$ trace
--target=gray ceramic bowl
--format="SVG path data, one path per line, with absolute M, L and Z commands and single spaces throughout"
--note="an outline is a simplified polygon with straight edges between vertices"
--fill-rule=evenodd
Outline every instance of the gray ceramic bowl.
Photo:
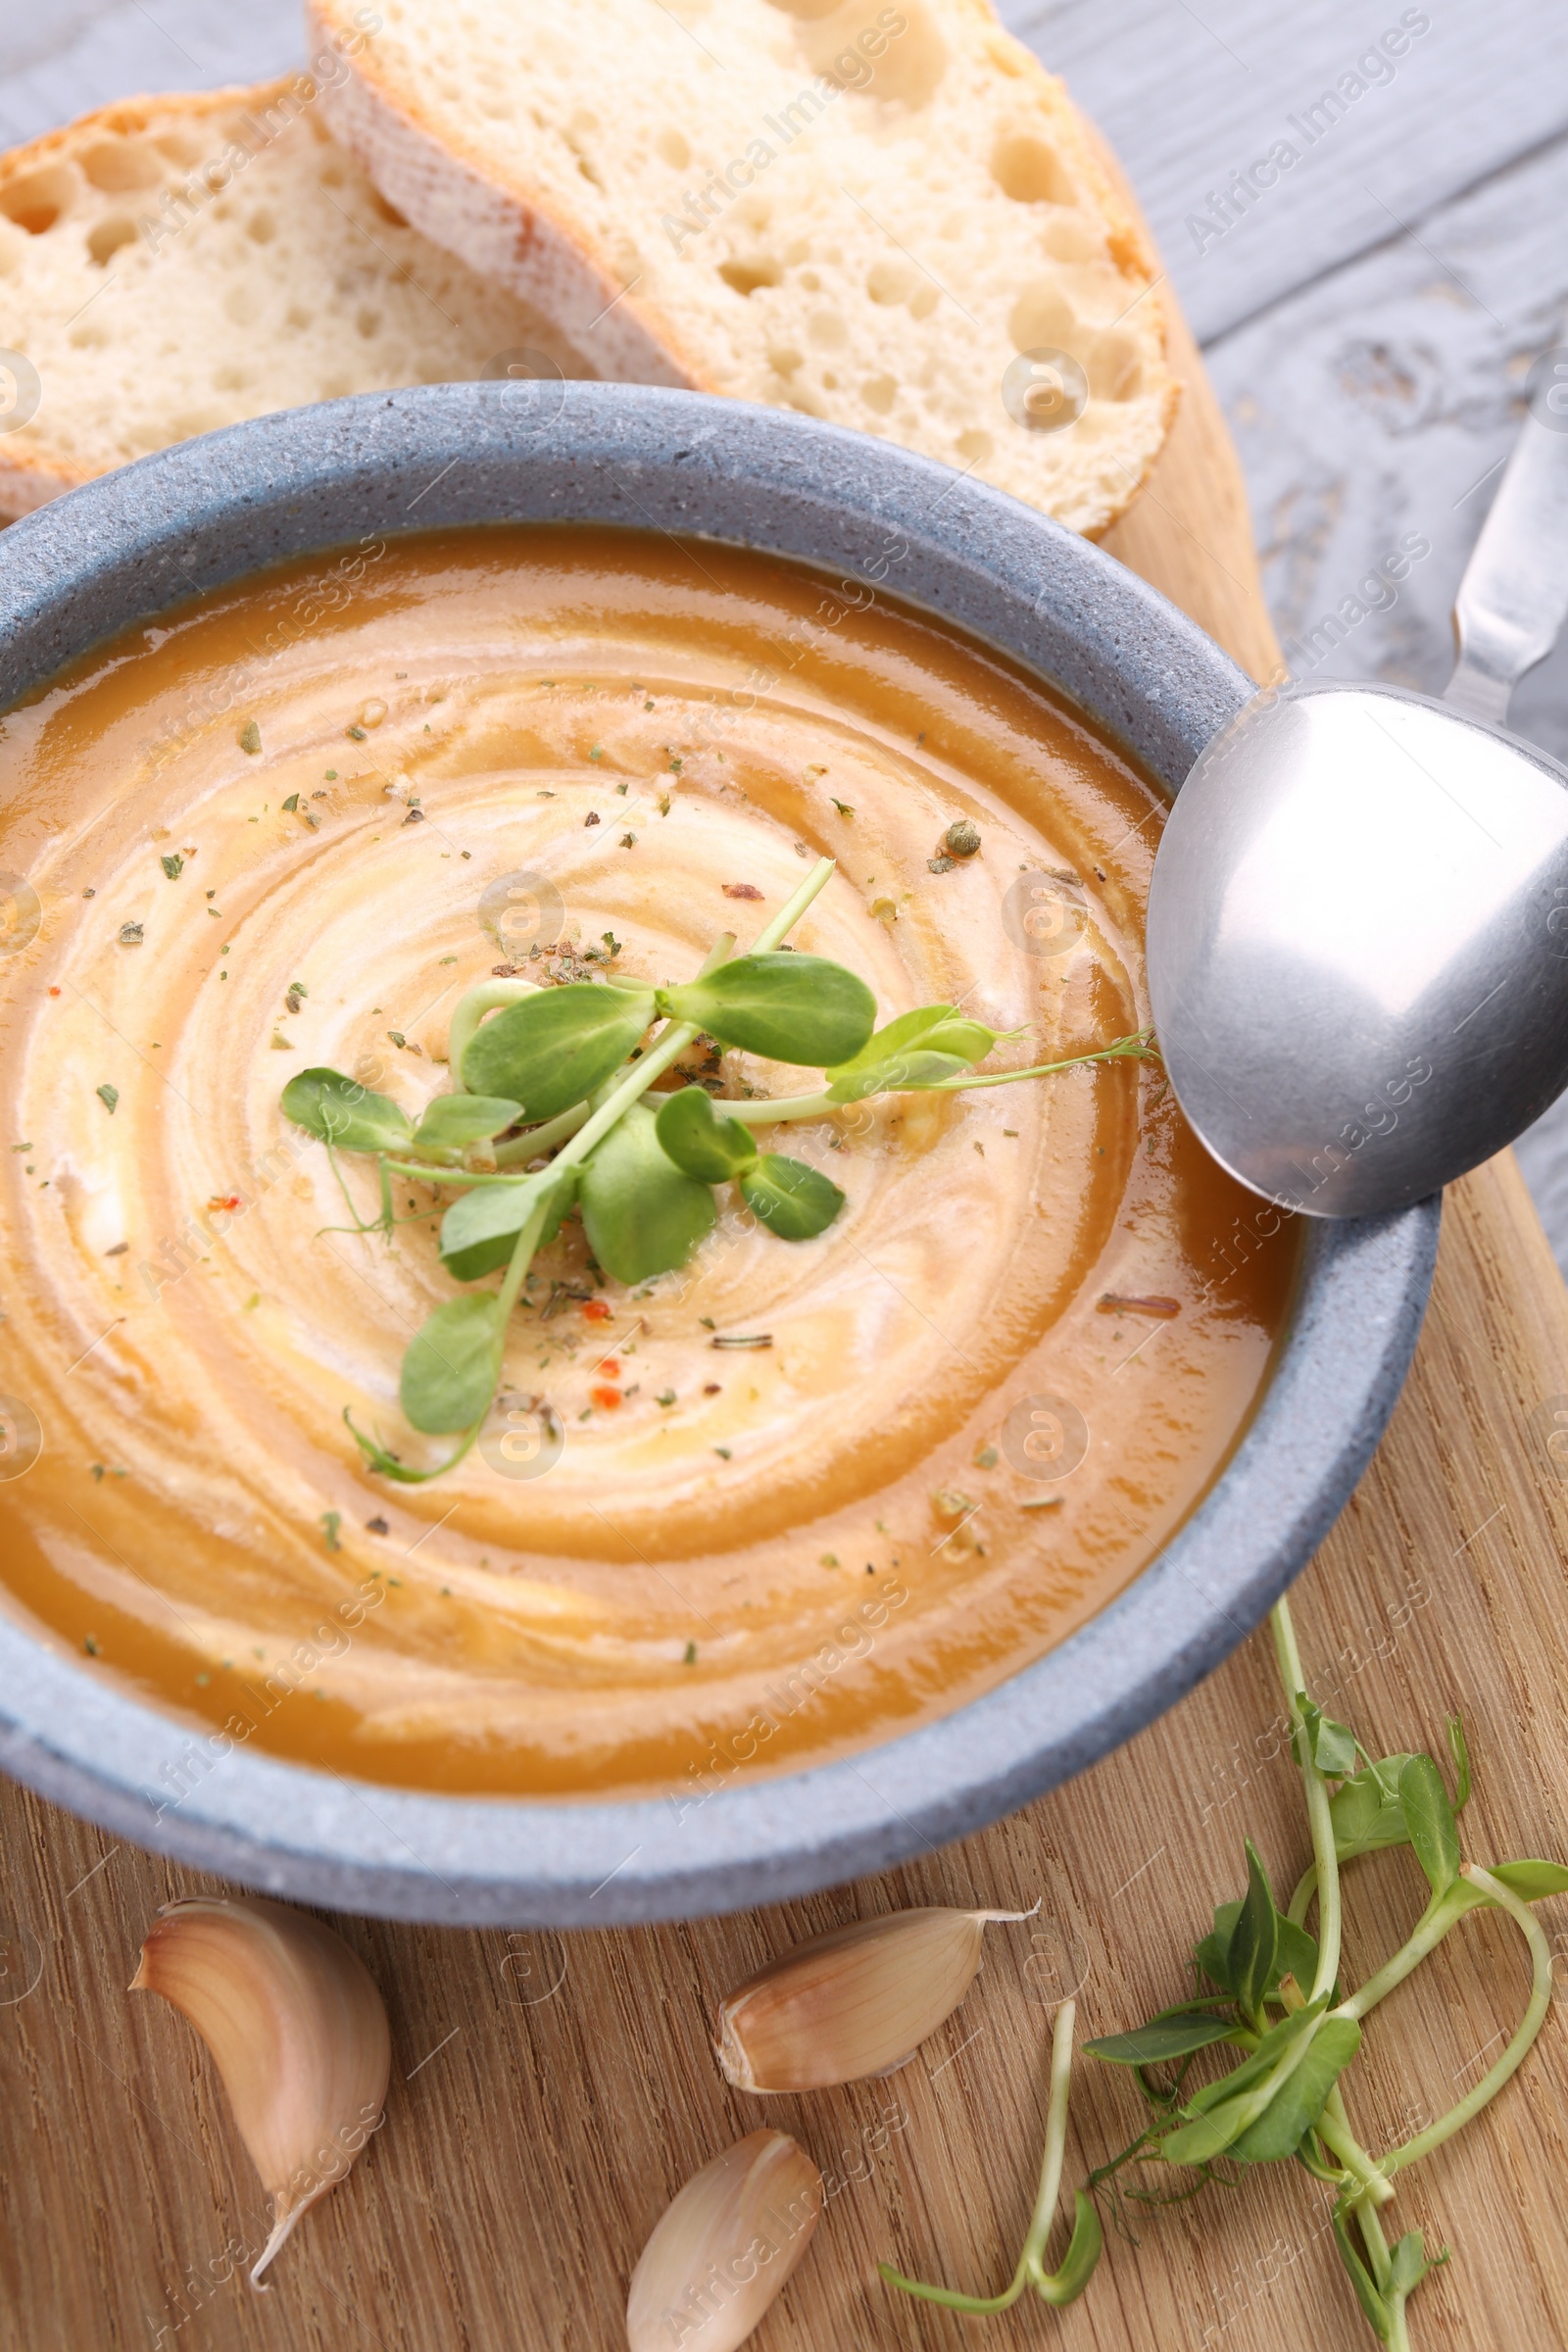
M 1115 1602 L 1038 1663 L 943 1721 L 836 1765 L 719 1792 L 682 1813 L 674 1801 L 565 1803 L 427 1795 L 356 1785 L 243 1749 L 215 1759 L 197 1735 L 115 1690 L 17 1623 L 0 1616 L 0 1764 L 40 1792 L 125 1838 L 252 1886 L 332 1906 L 443 1923 L 604 1925 L 737 1908 L 822 1886 L 972 1832 L 1091 1764 L 1171 1705 L 1234 1647 L 1303 1566 L 1343 1507 L 1384 1428 L 1407 1367 L 1427 1298 L 1440 1220 L 1437 1200 L 1386 1217 L 1311 1227 L 1298 1301 L 1263 1402 L 1206 1501 Z M 60 500 L 0 536 L 0 637 L 8 701 L 108 634 L 268 563 L 378 534 L 499 519 L 580 519 L 699 534 L 805 559 L 932 610 L 1032 665 L 1130 747 L 1174 793 L 1207 738 L 1251 691 L 1242 672 L 1172 607 L 1110 558 L 1007 497 L 891 446 L 781 413 L 662 390 L 499 383 L 409 390 L 269 416 L 152 457 Z M 171 1764 L 190 1790 L 177 1805 L 156 1799 Z

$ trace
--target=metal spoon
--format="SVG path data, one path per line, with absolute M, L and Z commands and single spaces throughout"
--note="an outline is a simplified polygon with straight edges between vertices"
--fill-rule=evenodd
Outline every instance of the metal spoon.
M 1156 1034 L 1180 1106 L 1215 1158 L 1254 1192 L 1313 1216 L 1347 1217 L 1398 1207 L 1425 1197 L 1499 1151 L 1542 1114 L 1568 1083 L 1568 769 L 1503 730 L 1512 686 L 1549 651 L 1568 612 L 1568 413 L 1558 416 L 1567 364 L 1528 414 L 1455 600 L 1458 662 L 1442 702 L 1391 687 L 1293 685 L 1266 689 L 1205 747 L 1176 800 L 1154 862 L 1148 922 L 1149 982 Z

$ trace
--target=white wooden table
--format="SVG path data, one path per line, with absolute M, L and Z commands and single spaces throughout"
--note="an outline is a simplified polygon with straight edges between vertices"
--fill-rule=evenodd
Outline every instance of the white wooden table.
M 1004 0 L 1004 13 L 1103 126 L 1140 194 L 1226 407 L 1249 477 L 1272 610 L 1298 671 L 1442 687 L 1449 661 L 1448 606 L 1519 414 L 1521 383 L 1533 356 L 1568 331 L 1568 9 L 1563 0 L 1300 0 L 1288 12 L 1266 0 Z M 297 0 L 65 0 L 29 11 L 19 0 L 0 20 L 0 145 L 30 137 L 89 107 L 134 90 L 199 86 L 284 72 L 303 52 Z M 1559 1105 L 1521 1146 L 1520 1156 L 1564 1271 L 1568 1271 L 1568 1105 Z M 1513 712 L 1520 730 L 1568 760 L 1568 640 L 1521 688 Z M 1324 654 L 1321 626 L 1407 537 L 1430 545 L 1396 591 Z M 1299 159 L 1227 217 L 1213 199 L 1284 139 Z M 1397 60 L 1357 67 L 1389 32 L 1407 43 Z

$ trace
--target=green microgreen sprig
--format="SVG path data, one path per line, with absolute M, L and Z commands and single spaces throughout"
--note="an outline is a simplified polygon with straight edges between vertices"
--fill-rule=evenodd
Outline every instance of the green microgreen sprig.
M 1086 2042 L 1087 2053 L 1128 2070 L 1149 2110 L 1144 2130 L 1112 2158 L 1089 2174 L 1067 2257 L 1054 2282 L 1036 2273 L 1060 2182 L 1049 2160 L 1054 2133 L 1064 2132 L 1073 2004 L 1057 2012 L 1043 2200 L 1012 2285 L 990 2300 L 922 2285 L 882 2265 L 884 2278 L 906 2291 L 974 2314 L 1004 2308 L 1031 2278 L 1048 2300 L 1062 2301 L 1087 2283 L 1102 2242 L 1082 2217 L 1102 2190 L 1123 2227 L 1122 2198 L 1150 2205 L 1183 2201 L 1215 2182 L 1240 2187 L 1254 2165 L 1292 2160 L 1335 2192 L 1331 2216 L 1335 2243 L 1364 2317 L 1390 2352 L 1409 2352 L 1407 2304 L 1425 2276 L 1448 2260 L 1446 2249 L 1429 2257 L 1418 2230 L 1389 2243 L 1379 2213 L 1396 2197 L 1396 2179 L 1476 2118 L 1518 2070 L 1542 2027 L 1551 1996 L 1551 1949 L 1529 1905 L 1568 1888 L 1568 1867 L 1535 1859 L 1485 1866 L 1463 1860 L 1456 1819 L 1470 1796 L 1471 1767 L 1460 1721 L 1449 1718 L 1446 1742 L 1456 1781 L 1451 1798 L 1439 1763 L 1426 1752 L 1371 1758 L 1349 1729 L 1308 1698 L 1290 1607 L 1283 1599 L 1270 1615 L 1275 1653 L 1290 1711 L 1293 1758 L 1300 1771 L 1314 1854 L 1285 1912 L 1278 1910 L 1263 1863 L 1248 1839 L 1246 1893 L 1214 1910 L 1212 1928 L 1192 1949 L 1198 1990 L 1132 2031 Z M 1524 1936 L 1532 1961 L 1531 1996 L 1518 2026 L 1490 2071 L 1444 2116 L 1375 2160 L 1354 2135 L 1342 2083 L 1361 2045 L 1362 2020 L 1418 1968 L 1467 1911 L 1490 1905 L 1503 1912 Z M 1356 1990 L 1346 1995 L 1340 1983 L 1342 1866 L 1366 1853 L 1408 1845 L 1429 1882 L 1430 1901 L 1403 1945 Z M 1191 2090 L 1188 2076 L 1200 2053 L 1226 2045 L 1244 2054 L 1227 2072 Z M 1122 2174 L 1147 2166 L 1190 2177 L 1170 2190 L 1126 2184 Z M 1304 1926 L 1314 1898 L 1319 1912 L 1316 1937 Z
M 1030 2285 L 1045 2302 L 1061 2308 L 1081 2294 L 1098 2264 L 1102 2242 L 1102 2226 L 1092 2197 L 1081 2189 L 1075 2191 L 1073 2227 L 1062 2261 L 1054 2273 L 1045 2270 L 1045 2252 L 1055 2218 L 1065 2147 L 1076 2004 L 1068 1998 L 1058 2008 L 1054 2031 L 1045 2148 L 1035 2207 L 1011 2281 L 1005 2289 L 991 2297 L 976 2296 L 912 2280 L 885 2263 L 877 2265 L 883 2279 L 910 2295 L 970 2316 L 983 2316 L 1008 2309 Z
M 778 1239 L 799 1244 L 823 1233 L 844 1207 L 845 1192 L 808 1162 L 756 1147 L 750 1127 L 817 1119 L 874 1095 L 1012 1083 L 1089 1064 L 1153 1056 L 1148 1029 L 1056 1063 L 977 1074 L 974 1065 L 1021 1032 L 998 1033 L 948 1004 L 919 1007 L 875 1030 L 876 1001 L 862 979 L 840 964 L 782 944 L 836 869 L 823 858 L 744 955 L 725 933 L 693 980 L 666 988 L 617 973 L 542 989 L 518 977 L 490 979 L 465 995 L 452 1016 L 447 1053 L 455 1090 L 432 1101 L 416 1122 L 394 1101 L 328 1067 L 303 1070 L 282 1091 L 284 1114 L 329 1146 L 376 1162 L 380 1212 L 353 1229 L 390 1234 L 400 1219 L 392 1211 L 393 1177 L 455 1192 L 440 1221 L 440 1260 L 456 1281 L 468 1284 L 502 1271 L 499 1290 L 452 1297 L 431 1313 L 403 1357 L 399 1403 L 415 1431 L 461 1438 L 450 1457 L 429 1470 L 414 1467 L 344 1416 L 370 1468 L 401 1483 L 422 1483 L 451 1469 L 474 1444 L 500 1383 L 507 1329 L 534 1257 L 575 1209 L 597 1264 L 618 1282 L 635 1286 L 685 1264 L 717 1221 L 716 1187 L 731 1182 L 760 1222 Z M 822 1069 L 824 1085 L 807 1094 L 714 1105 L 705 1086 L 689 1084 L 652 1105 L 642 1099 L 700 1036 L 775 1061 Z

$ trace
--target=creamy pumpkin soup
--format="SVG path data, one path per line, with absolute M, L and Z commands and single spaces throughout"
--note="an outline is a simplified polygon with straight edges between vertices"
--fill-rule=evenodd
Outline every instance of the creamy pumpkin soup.
M 1187 1132 L 1148 1046 L 1141 937 L 1161 798 L 1093 728 L 1005 661 L 859 583 L 655 534 L 500 527 L 377 541 L 198 600 L 105 648 L 0 721 L 5 1323 L 0 1328 L 0 1570 L 13 1607 L 103 1673 L 214 1735 L 384 1783 L 482 1792 L 703 1792 L 879 1741 L 958 1706 L 1059 1641 L 1134 1578 L 1205 1493 L 1261 1393 L 1298 1266 L 1291 1229 L 1229 1183 Z

